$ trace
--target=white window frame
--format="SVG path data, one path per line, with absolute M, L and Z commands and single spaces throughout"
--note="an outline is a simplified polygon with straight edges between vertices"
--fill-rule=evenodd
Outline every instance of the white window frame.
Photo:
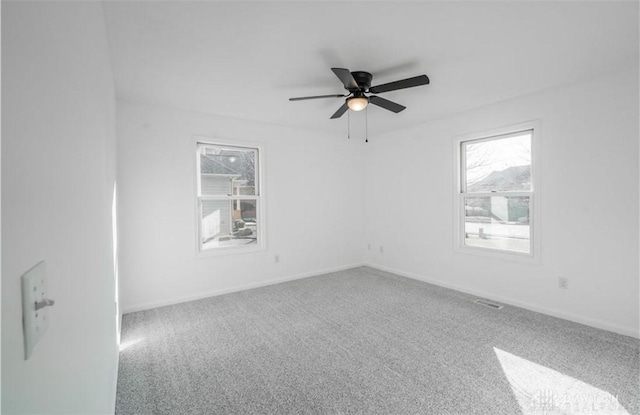
M 489 130 L 457 136 L 453 141 L 454 157 L 454 233 L 454 251 L 458 253 L 510 260 L 528 263 L 540 263 L 540 228 L 539 224 L 540 188 L 539 161 L 541 129 L 540 122 L 536 120 Z M 531 191 L 517 192 L 467 193 L 464 192 L 466 177 L 465 178 L 466 162 L 463 153 L 463 143 L 474 141 L 479 142 L 503 138 L 530 130 L 532 131 L 531 154 L 531 170 L 532 186 Z M 530 253 L 525 253 L 489 248 L 470 246 L 465 244 L 465 197 L 474 196 L 481 197 L 500 196 L 530 196 Z
M 195 152 L 195 189 L 194 193 L 195 209 L 195 227 L 196 257 L 203 258 L 234 254 L 240 254 L 264 251 L 266 247 L 265 204 L 265 182 L 264 178 L 265 164 L 265 148 L 263 144 L 240 140 L 231 141 L 199 136 L 194 136 L 193 141 Z M 257 195 L 227 196 L 201 196 L 201 187 L 200 156 L 199 150 L 201 145 L 253 150 L 257 151 L 256 187 L 258 190 Z M 240 200 L 243 199 L 257 200 L 256 216 L 256 221 L 258 232 L 256 243 L 245 245 L 222 247 L 203 249 L 202 242 L 202 227 L 201 206 L 202 200 Z

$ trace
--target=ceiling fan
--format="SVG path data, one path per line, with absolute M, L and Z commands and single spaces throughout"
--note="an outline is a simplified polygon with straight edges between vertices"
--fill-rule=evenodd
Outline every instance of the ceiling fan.
M 341 68 L 330 68 L 343 84 L 345 89 L 350 92 L 344 95 L 338 94 L 289 98 L 290 101 L 294 101 L 329 98 L 346 98 L 345 103 L 329 118 L 334 119 L 340 118 L 348 109 L 355 111 L 359 111 L 363 109 L 370 103 L 396 113 L 403 111 L 406 107 L 375 95 L 371 95 L 367 96 L 366 94 L 378 94 L 386 92 L 429 84 L 429 78 L 425 75 L 421 75 L 371 87 L 371 82 L 373 77 L 371 73 L 362 71 L 356 71 L 352 72 L 347 69 Z

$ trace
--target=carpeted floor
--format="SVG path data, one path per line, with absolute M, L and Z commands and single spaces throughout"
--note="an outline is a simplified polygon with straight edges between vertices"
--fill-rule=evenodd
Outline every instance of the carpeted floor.
M 639 340 L 508 306 L 498 311 L 475 303 L 472 296 L 365 267 L 126 315 L 123 319 L 116 414 L 553 414 L 640 414 Z

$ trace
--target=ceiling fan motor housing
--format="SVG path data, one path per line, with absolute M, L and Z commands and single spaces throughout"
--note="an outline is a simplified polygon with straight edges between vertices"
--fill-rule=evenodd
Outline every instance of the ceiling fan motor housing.
M 355 92 L 359 90 L 364 92 L 370 88 L 372 80 L 372 74 L 367 72 L 361 71 L 355 71 L 351 73 L 359 87 L 358 89 L 352 88 L 347 90 L 351 92 Z

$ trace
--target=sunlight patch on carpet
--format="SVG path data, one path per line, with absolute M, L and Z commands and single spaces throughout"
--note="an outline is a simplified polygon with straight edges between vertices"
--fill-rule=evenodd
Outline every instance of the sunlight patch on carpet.
M 144 339 L 140 338 L 139 338 L 131 340 L 122 342 L 121 342 L 119 346 L 119 351 L 121 352 L 129 348 L 142 341 Z
M 573 415 L 594 414 L 629 415 L 616 396 L 587 383 L 557 371 L 494 347 L 494 351 L 502 367 L 504 373 L 522 410 L 522 415 L 561 414 Z

